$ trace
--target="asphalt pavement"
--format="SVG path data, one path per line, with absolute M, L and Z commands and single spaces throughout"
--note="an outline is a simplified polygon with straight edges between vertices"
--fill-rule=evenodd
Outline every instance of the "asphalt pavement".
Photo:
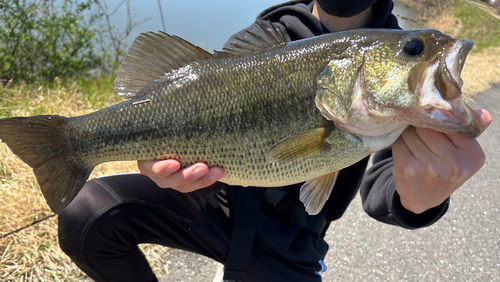
M 362 210 L 360 196 L 356 197 L 342 218 L 332 223 L 326 237 L 330 249 L 325 260 L 328 270 L 323 276 L 325 281 L 486 281 L 500 281 L 500 164 L 496 161 L 500 155 L 500 131 L 499 127 L 500 109 L 500 85 L 496 85 L 490 89 L 476 96 L 474 103 L 469 103 L 472 108 L 484 108 L 489 110 L 493 117 L 494 122 L 478 139 L 486 153 L 487 161 L 483 168 L 457 191 L 452 195 L 450 208 L 444 217 L 432 226 L 416 230 L 409 230 L 384 224 L 372 219 Z M 169 249 L 164 258 L 168 263 L 168 274 L 160 281 L 211 281 L 215 273 L 218 263 L 210 259 L 183 251 Z
M 359 195 L 352 203 L 343 218 L 331 225 L 326 238 L 331 248 L 325 260 L 329 269 L 324 276 L 324 281 L 500 281 L 500 165 L 497 161 L 500 154 L 500 130 L 498 121 L 500 117 L 500 84 L 476 96 L 475 103 L 469 103 L 473 109 L 484 108 L 490 111 L 494 121 L 490 126 L 478 139 L 488 157 L 484 167 L 458 190 L 451 197 L 450 209 L 438 222 L 429 227 L 416 230 L 408 230 L 380 223 L 370 218 L 363 212 Z

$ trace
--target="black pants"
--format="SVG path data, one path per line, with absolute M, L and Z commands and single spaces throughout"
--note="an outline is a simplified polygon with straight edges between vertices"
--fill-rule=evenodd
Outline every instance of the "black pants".
M 139 174 L 126 174 L 100 178 L 89 181 L 75 199 L 59 216 L 59 241 L 62 249 L 88 276 L 97 281 L 157 281 L 144 256 L 137 245 L 141 243 L 153 243 L 194 252 L 204 255 L 225 264 L 230 243 L 233 221 L 231 204 L 234 200 L 228 197 L 229 210 L 222 204 L 223 200 L 217 199 L 227 186 L 221 183 L 187 194 L 180 193 L 174 190 L 158 188 L 150 179 Z M 320 235 L 326 224 L 320 216 L 310 217 L 306 227 L 295 226 L 285 219 L 263 200 L 255 240 L 245 281 L 322 281 L 317 273 L 321 268 L 319 260 L 323 259 L 328 247 Z M 238 195 L 234 191 L 230 195 Z

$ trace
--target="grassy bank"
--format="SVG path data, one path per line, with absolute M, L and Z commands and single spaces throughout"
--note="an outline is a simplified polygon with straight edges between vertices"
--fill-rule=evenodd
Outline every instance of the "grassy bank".
M 453 35 L 459 38 L 466 38 L 474 41 L 475 43 L 474 53 L 480 53 L 484 51 L 488 48 L 500 46 L 500 19 L 494 14 L 494 10 L 483 4 L 475 2 L 454 0 L 451 11 L 457 20 L 457 23 L 461 28 L 455 32 L 451 31 Z
M 87 280 L 86 276 L 81 272 L 59 248 L 57 240 L 57 217 L 54 217 L 0 240 L 0 281 L 78 281 Z M 38 85 L 32 85 L 0 86 L 0 118 L 15 116 L 27 116 L 39 114 L 58 114 L 70 116 L 82 115 L 113 104 L 121 100 L 115 93 L 112 83 L 113 77 L 107 77 L 94 80 L 65 83 L 57 80 L 50 84 L 42 86 Z M 31 169 L 21 161 L 4 144 L 0 142 L 0 236 L 52 214 L 41 194 Z M 137 171 L 135 162 L 106 163 L 97 167 L 91 177 L 123 172 Z M 156 253 L 162 252 L 163 248 L 152 246 L 145 246 L 145 252 L 153 257 L 153 265 L 158 273 L 162 273 L 164 266 Z
M 0 281 L 74 281 L 86 277 L 70 261 L 61 251 L 57 243 L 57 221 L 55 217 L 0 240 Z M 33 85 L 0 86 L 0 96 L 2 100 L 0 107 L 0 118 L 40 114 L 48 114 L 77 115 L 87 113 L 96 108 L 107 106 L 113 99 L 111 78 L 104 78 L 99 80 L 76 83 L 65 85 L 58 80 L 45 86 Z M 30 168 L 9 151 L 4 144 L 0 144 L 0 219 L 0 235 L 16 229 L 52 214 L 42 197 Z
M 460 38 L 470 39 L 476 41 L 476 47 L 468 59 L 463 74 L 465 82 L 465 91 L 472 94 L 488 88 L 489 84 L 500 82 L 500 21 L 489 12 L 487 7 L 460 0 L 416 1 L 408 0 L 408 5 L 424 13 L 420 19 L 425 26 L 436 28 Z M 0 240 L 0 281 L 78 281 L 87 280 L 86 276 L 62 253 L 57 242 L 57 219 L 55 217 Z M 72 82 L 62 82 L 57 80 L 47 85 L 28 85 L 0 86 L 0 118 L 42 114 L 59 114 L 73 116 L 84 114 L 110 105 L 120 101 L 112 87 L 112 76 L 95 80 Z M 5 145 L 0 143 L 0 236 L 51 214 L 39 190 L 31 169 L 10 152 Z M 102 164 L 94 170 L 92 177 L 122 172 L 137 171 L 135 162 Z M 164 264 L 161 258 L 162 247 L 148 245 L 144 248 L 156 272 L 160 274 L 165 273 Z
M 463 75 L 465 84 L 464 87 L 465 94 L 474 94 L 486 90 L 491 84 L 500 82 L 500 17 L 497 16 L 494 9 L 481 3 L 461 0 L 453 0 L 453 5 L 450 10 L 455 20 L 457 28 L 445 31 L 458 38 L 469 39 L 475 41 L 475 46 L 464 68 Z M 438 16 L 437 21 L 441 20 Z
M 397 0 L 413 10 L 419 12 L 416 18 L 418 28 L 432 28 L 440 30 L 457 38 L 474 40 L 475 46 L 468 58 L 465 65 L 462 76 L 464 80 L 464 92 L 469 99 L 475 94 L 489 88 L 491 84 L 500 83 L 500 18 L 494 9 L 481 2 L 465 0 Z
M 473 53 L 479 53 L 490 47 L 498 47 L 500 44 L 500 18 L 495 9 L 479 1 L 461 0 L 421 0 L 417 1 L 411 0 L 395 0 L 404 4 L 412 10 L 417 11 L 423 11 L 416 16 L 416 20 L 420 23 L 420 27 L 425 28 L 436 28 L 455 37 L 467 39 L 471 40 L 475 42 L 475 47 Z

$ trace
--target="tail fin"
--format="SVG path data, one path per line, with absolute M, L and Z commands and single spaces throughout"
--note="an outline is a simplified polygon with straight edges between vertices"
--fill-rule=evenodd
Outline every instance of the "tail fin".
M 0 138 L 18 157 L 32 168 L 44 196 L 50 208 L 57 214 L 72 201 L 82 187 L 92 171 L 93 166 L 89 166 L 74 160 L 67 148 L 65 148 L 62 133 L 65 126 L 69 118 L 60 116 L 36 116 L 32 117 L 19 117 L 3 119 L 0 120 Z

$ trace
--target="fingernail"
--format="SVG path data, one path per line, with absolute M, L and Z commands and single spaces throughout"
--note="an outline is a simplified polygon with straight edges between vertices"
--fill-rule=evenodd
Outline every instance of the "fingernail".
M 196 168 L 193 172 L 193 174 L 197 177 L 201 177 L 205 175 L 206 173 L 206 169 L 202 167 L 200 167 Z
M 476 115 L 476 118 L 479 118 L 483 116 L 483 114 L 481 110 L 474 110 L 474 114 Z
M 166 172 L 171 173 L 175 172 L 177 169 L 178 168 L 174 165 L 170 164 L 171 165 L 167 165 L 165 169 Z
M 217 181 L 222 177 L 222 173 L 218 172 L 215 172 L 209 175 L 210 182 L 211 181 Z

